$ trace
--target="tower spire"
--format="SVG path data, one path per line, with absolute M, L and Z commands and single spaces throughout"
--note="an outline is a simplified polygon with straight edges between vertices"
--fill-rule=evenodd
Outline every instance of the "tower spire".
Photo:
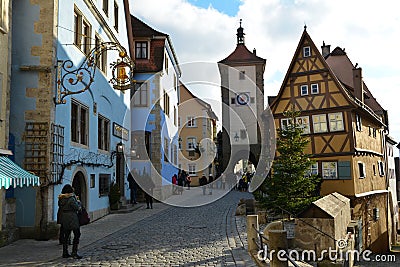
M 238 29 L 237 30 L 237 45 L 242 44 L 244 45 L 244 28 L 243 30 L 241 23 L 242 25 L 242 19 L 240 19 L 240 24 Z

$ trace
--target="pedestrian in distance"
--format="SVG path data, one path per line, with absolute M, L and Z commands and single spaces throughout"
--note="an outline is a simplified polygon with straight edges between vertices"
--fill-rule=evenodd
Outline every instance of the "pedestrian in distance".
M 178 194 L 181 194 L 182 196 L 184 184 L 184 175 L 183 170 L 178 176 L 178 181 L 177 179 L 178 187 Z
M 132 172 L 129 172 L 127 180 L 129 184 L 130 194 L 130 198 L 131 204 L 137 204 L 137 195 L 138 185 L 136 181 L 137 177 L 137 174 L 136 169 L 133 169 Z
M 199 180 L 199 185 L 202 186 L 203 194 L 204 196 L 206 193 L 206 191 L 207 179 L 204 173 L 201 178 Z
M 220 178 L 221 180 L 221 186 L 222 188 L 220 189 L 225 190 L 226 178 L 225 172 L 224 174 L 223 172 Z
M 209 174 L 209 181 L 208 179 L 209 187 L 209 195 L 212 195 L 213 183 L 214 179 L 212 175 L 213 174 Z
M 66 184 L 63 188 L 60 195 L 58 197 L 58 201 L 60 220 L 62 229 L 63 251 L 62 257 L 65 258 L 72 257 L 75 259 L 80 259 L 83 257 L 78 254 L 78 249 L 79 239 L 81 235 L 80 230 L 80 225 L 78 215 L 77 213 L 82 209 L 81 204 L 74 193 L 74 189 L 70 184 Z M 72 232 L 74 233 L 73 246 L 71 255 L 69 254 L 68 249 L 68 239 Z
M 190 175 L 187 175 L 186 180 L 187 185 L 187 189 L 190 190 L 191 179 Z
M 151 178 L 150 178 L 146 180 L 144 185 L 145 189 L 145 196 L 147 209 L 153 209 L 153 190 L 155 186 Z
M 176 188 L 177 184 L 177 176 L 175 173 L 172 177 L 172 192 L 174 195 L 177 194 L 177 186 Z

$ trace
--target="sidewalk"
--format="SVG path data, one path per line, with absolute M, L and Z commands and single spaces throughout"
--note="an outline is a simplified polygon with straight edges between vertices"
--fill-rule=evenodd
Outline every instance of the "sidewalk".
M 38 241 L 31 239 L 20 239 L 7 246 L 0 248 L 0 266 L 39 266 L 57 258 L 61 257 L 62 251 L 62 246 L 58 244 L 58 239 L 46 241 Z M 154 203 L 153 209 L 145 209 L 145 205 L 139 203 L 137 209 L 129 213 L 117 214 L 110 214 L 85 226 L 81 227 L 81 234 L 79 248 L 82 249 L 99 240 L 141 220 L 170 208 L 168 205 L 161 203 Z

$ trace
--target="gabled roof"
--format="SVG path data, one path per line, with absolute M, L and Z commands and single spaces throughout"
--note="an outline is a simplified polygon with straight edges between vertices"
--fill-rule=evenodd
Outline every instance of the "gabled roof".
M 133 33 L 133 37 L 146 37 L 150 38 L 154 37 L 159 36 L 167 37 L 168 35 L 159 31 L 156 30 L 151 27 L 136 17 L 132 15 L 131 16 L 131 20 Z
M 194 95 L 186 86 L 184 83 L 180 82 L 180 84 L 181 88 L 182 88 L 189 93 L 190 96 L 195 100 L 202 106 L 207 110 L 207 113 L 210 119 L 214 119 L 214 120 L 218 121 L 218 117 L 217 116 L 212 109 L 211 105 L 203 100 Z
M 340 48 L 341 47 L 337 47 L 326 57 L 326 61 L 333 71 L 341 83 L 343 83 L 347 89 L 349 89 L 350 94 L 354 97 L 354 87 L 352 69 L 355 68 L 344 49 Z M 377 101 L 369 90 L 365 83 L 363 82 L 364 97 L 364 101 L 366 105 L 370 107 L 373 111 L 379 113 L 385 111 L 382 107 Z
M 255 55 L 255 53 L 250 52 L 244 44 L 238 44 L 235 49 L 229 56 L 222 60 L 217 63 L 227 64 L 226 65 L 242 63 L 258 63 L 265 64 L 266 60 L 262 58 Z
M 333 218 L 337 217 L 341 212 L 344 207 L 351 201 L 347 198 L 336 192 L 335 192 L 313 202 L 313 206 L 314 205 L 319 208 Z
M 355 107 L 364 109 L 376 119 L 382 123 L 374 112 L 379 113 L 385 113 L 383 109 L 372 95 L 364 83 L 364 88 L 366 96 L 364 102 L 367 107 L 363 106 L 355 101 L 354 95 L 349 88 L 354 88 L 352 73 L 353 65 L 345 53 L 344 49 L 336 48 L 332 51 L 332 53 L 324 58 L 307 32 L 305 27 L 301 38 L 299 42 L 290 65 L 287 72 L 278 94 L 271 104 L 271 107 L 275 105 L 280 98 L 285 88 L 292 70 L 296 62 L 298 54 L 300 53 L 302 46 L 307 39 L 312 51 L 317 52 L 317 56 L 327 70 L 331 75 L 335 83 L 346 99 Z

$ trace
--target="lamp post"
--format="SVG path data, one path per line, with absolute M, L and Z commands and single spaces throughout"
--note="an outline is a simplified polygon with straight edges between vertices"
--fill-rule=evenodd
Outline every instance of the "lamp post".
M 72 60 L 60 61 L 58 62 L 57 79 L 57 94 L 55 98 L 55 104 L 65 104 L 66 102 L 65 98 L 70 95 L 79 94 L 88 90 L 94 81 L 94 78 L 99 61 L 103 53 L 111 50 L 118 52 L 118 57 L 116 61 L 111 63 L 112 77 L 109 82 L 113 85 L 113 89 L 123 91 L 133 88 L 135 82 L 133 78 L 135 65 L 132 59 L 128 57 L 126 49 L 118 43 L 112 42 L 105 42 L 93 48 L 85 58 L 79 67 L 74 67 Z

